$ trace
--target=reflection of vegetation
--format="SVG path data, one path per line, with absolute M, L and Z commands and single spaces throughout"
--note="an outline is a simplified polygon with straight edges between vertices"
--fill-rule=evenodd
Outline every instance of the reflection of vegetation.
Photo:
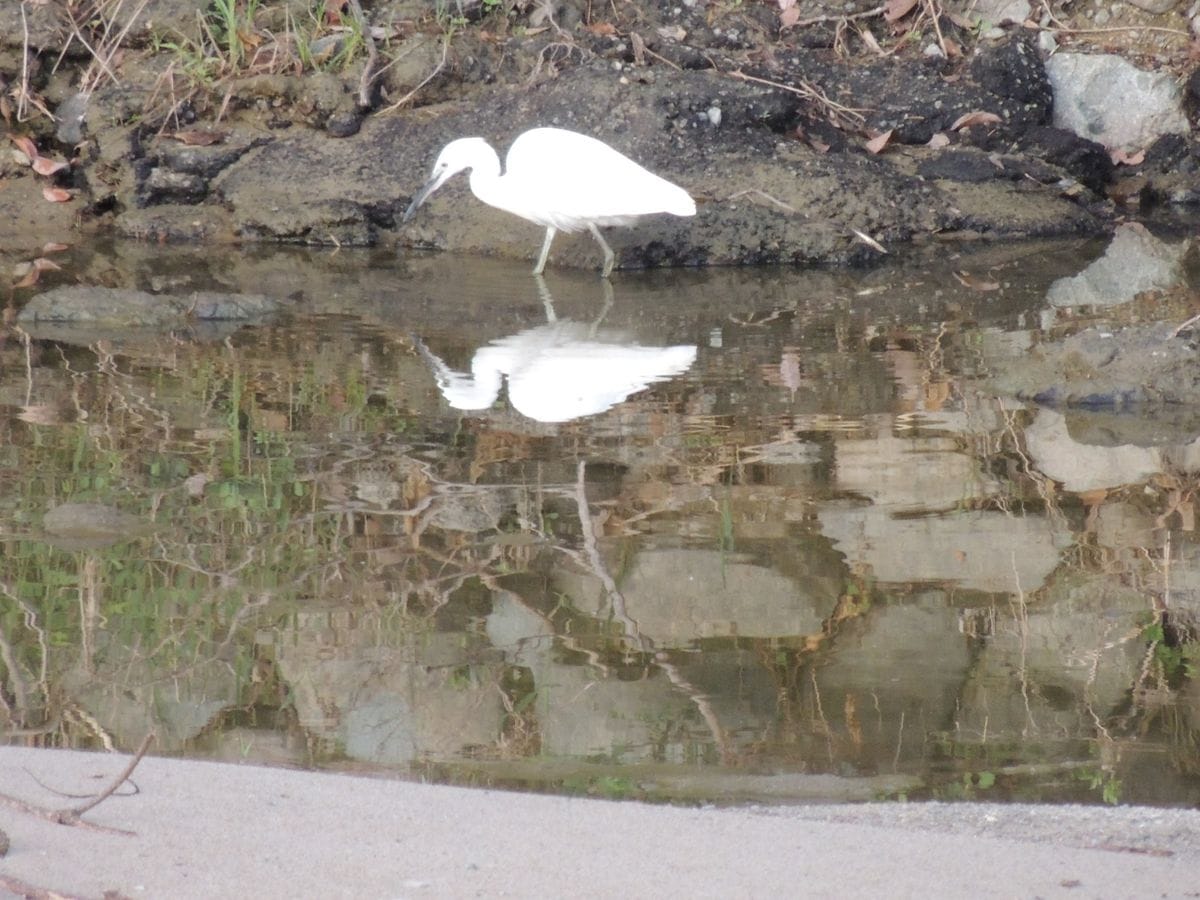
M 871 786 L 868 796 L 1111 801 L 1138 796 L 1129 763 L 1144 745 L 1167 755 L 1171 779 L 1196 777 L 1200 729 L 1179 697 L 1195 680 L 1196 646 L 1145 623 L 1157 550 L 1120 555 L 1087 537 L 1078 537 L 1049 577 L 1005 592 L 934 578 L 902 583 L 879 572 L 891 558 L 827 536 L 821 514 L 882 510 L 879 520 L 853 519 L 871 551 L 897 541 L 902 562 L 919 527 L 966 511 L 993 513 L 1007 525 L 1046 517 L 1064 530 L 1086 528 L 1090 513 L 1026 470 L 1019 413 L 971 439 L 923 438 L 920 423 L 798 415 L 792 406 L 826 379 L 841 392 L 868 390 L 844 375 L 855 356 L 851 331 L 839 331 L 837 352 L 806 354 L 804 390 L 787 389 L 782 411 L 739 418 L 709 412 L 745 403 L 755 386 L 665 386 L 596 425 L 572 423 L 551 437 L 497 408 L 477 416 L 445 415 L 398 334 L 320 326 L 240 332 L 223 345 L 173 343 L 111 356 L 73 350 L 69 371 L 52 345 L 10 397 L 44 391 L 39 416 L 6 420 L 2 500 L 10 538 L 0 559 L 0 697 L 10 739 L 129 747 L 154 727 L 164 748 L 315 764 L 346 758 L 464 782 L 575 791 L 609 797 L 763 799 L 777 774 L 817 773 Z M 861 464 L 889 474 L 899 442 L 906 452 L 959 460 L 967 486 L 936 514 L 832 489 L 827 460 L 849 443 Z M 114 506 L 145 519 L 151 532 L 109 549 L 59 549 L 35 536 L 46 508 L 81 498 Z M 664 549 L 691 562 L 645 574 Z M 970 558 L 943 543 L 926 552 Z M 683 581 L 678 606 L 661 599 Z M 724 606 L 704 606 L 719 588 Z M 714 789 L 718 773 L 739 777 Z

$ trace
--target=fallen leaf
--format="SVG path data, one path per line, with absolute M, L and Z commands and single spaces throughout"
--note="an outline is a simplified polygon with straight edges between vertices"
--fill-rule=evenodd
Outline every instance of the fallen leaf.
M 672 25 L 670 26 L 664 26 L 657 29 L 659 36 L 668 40 L 674 40 L 680 42 L 684 41 L 687 35 L 687 31 L 679 25 Z
M 902 18 L 910 12 L 917 4 L 917 0 L 886 0 L 884 14 L 885 21 L 892 23 Z
M 30 138 L 23 136 L 11 137 L 12 141 L 21 152 L 31 161 L 39 157 L 39 153 L 34 142 Z
M 645 64 L 645 42 L 636 31 L 631 31 L 629 34 L 631 46 L 633 51 L 635 64 L 641 66 Z
M 794 26 L 800 19 L 800 9 L 794 5 L 784 9 L 780 14 L 780 24 L 782 28 L 789 28 Z
M 795 6 L 796 4 L 796 0 L 778 0 L 778 5 L 781 11 L 785 11 Z
M 13 274 L 23 276 L 11 286 L 15 288 L 22 288 L 31 286 L 37 283 L 40 278 L 41 271 L 31 263 L 26 262 L 14 266 Z
M 938 132 L 933 135 L 927 143 L 927 146 L 931 149 L 940 149 L 950 145 L 950 138 L 944 132 Z
M 50 176 L 61 170 L 69 167 L 69 163 L 60 161 L 55 161 L 45 157 L 39 157 L 33 160 L 32 165 L 33 170 L 38 174 L 46 176 Z
M 865 144 L 865 148 L 872 154 L 879 154 L 886 146 L 890 140 L 893 134 L 893 129 L 889 130 L 868 140 Z
M 66 202 L 72 200 L 72 194 L 68 191 L 63 189 L 45 186 L 42 191 L 44 198 L 50 202 Z
M 614 25 L 608 22 L 597 22 L 590 25 L 585 26 L 586 30 L 590 32 L 593 36 L 600 37 L 605 37 L 614 36 L 617 31 Z
M 39 257 L 34 259 L 32 264 L 35 270 L 39 271 L 56 270 L 61 270 L 61 266 L 49 259 L 44 257 Z
M 993 113 L 982 111 L 972 111 L 961 116 L 952 124 L 950 130 L 955 131 L 965 127 L 970 127 L 976 125 L 996 124 L 1003 121 L 1001 117 Z
M 1144 162 L 1145 154 L 1145 149 L 1141 150 L 1133 154 L 1129 154 L 1119 148 L 1110 151 L 1110 158 L 1114 165 L 1138 166 Z
M 70 245 L 54 242 L 49 242 L 43 245 L 42 251 L 44 254 L 64 251 L 68 249 Z
M 800 360 L 799 355 L 792 351 L 786 351 L 782 353 L 779 365 L 779 373 L 782 384 L 794 394 L 802 384 Z
M 987 281 L 978 278 L 965 271 L 953 272 L 954 277 L 964 286 L 972 290 L 984 292 L 999 290 L 1001 286 L 998 282 Z
M 171 132 L 168 136 L 186 145 L 195 146 L 207 146 L 217 144 L 226 140 L 229 134 L 228 132 L 199 129 Z
M 861 241 L 877 251 L 884 254 L 889 252 L 876 240 L 858 229 L 851 227 L 850 229 Z
M 885 56 L 887 55 L 869 28 L 863 27 L 860 31 L 860 37 L 869 50 L 880 56 Z

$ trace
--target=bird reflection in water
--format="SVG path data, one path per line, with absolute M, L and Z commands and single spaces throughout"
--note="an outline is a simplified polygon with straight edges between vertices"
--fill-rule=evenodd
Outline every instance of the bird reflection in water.
M 599 328 L 613 300 L 611 283 L 602 281 L 606 303 L 593 324 L 556 318 L 553 300 L 542 278 L 535 278 L 547 315 L 548 323 L 491 341 L 474 352 L 470 374 L 455 372 L 415 337 L 415 345 L 434 373 L 440 391 L 451 407 L 466 411 L 487 409 L 497 400 L 505 377 L 510 406 L 525 416 L 542 423 L 560 423 L 604 412 L 646 387 L 685 373 L 695 361 L 697 349 L 694 345 L 658 347 L 640 345 L 613 331 Z

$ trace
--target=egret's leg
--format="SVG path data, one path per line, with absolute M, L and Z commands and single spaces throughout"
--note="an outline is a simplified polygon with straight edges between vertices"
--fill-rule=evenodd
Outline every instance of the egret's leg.
M 543 277 L 538 273 L 534 273 L 535 281 L 539 295 L 543 303 L 544 309 L 549 323 L 555 323 L 557 319 L 553 304 L 553 298 L 547 286 Z
M 538 261 L 533 271 L 533 275 L 541 275 L 547 262 L 551 244 L 556 234 L 556 229 L 552 226 L 546 228 L 546 233 Z
M 615 263 L 615 254 L 603 237 L 597 227 L 594 223 L 589 223 L 589 229 L 602 248 L 604 253 L 604 263 L 601 274 L 602 278 L 607 279 L 610 275 Z

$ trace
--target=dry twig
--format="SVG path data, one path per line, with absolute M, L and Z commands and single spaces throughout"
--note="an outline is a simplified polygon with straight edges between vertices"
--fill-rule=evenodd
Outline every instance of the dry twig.
M 135 833 L 126 830 L 99 825 L 83 821 L 81 816 L 97 806 L 109 797 L 128 779 L 147 751 L 154 737 L 153 732 L 146 735 L 136 753 L 124 770 L 102 791 L 87 802 L 76 807 L 60 810 L 47 809 L 5 794 L 0 794 L 0 802 L 5 802 L 21 811 L 47 820 L 59 824 L 82 827 L 103 832 L 131 836 Z

